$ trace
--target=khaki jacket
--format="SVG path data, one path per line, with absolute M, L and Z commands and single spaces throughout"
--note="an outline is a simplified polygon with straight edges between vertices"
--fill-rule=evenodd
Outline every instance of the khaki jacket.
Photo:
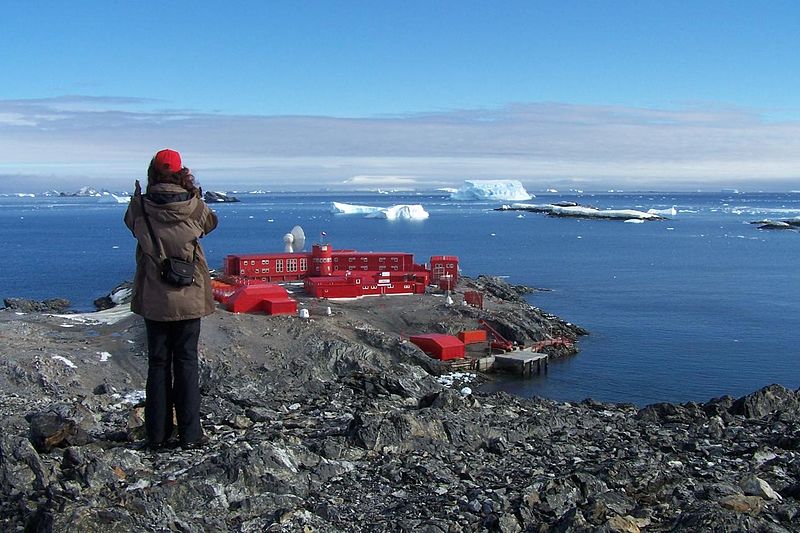
M 131 307 L 133 312 L 153 321 L 175 321 L 199 318 L 213 313 L 215 306 L 212 295 L 208 266 L 199 239 L 217 227 L 218 221 L 216 214 L 199 198 L 189 197 L 186 190 L 177 185 L 161 183 L 151 186 L 144 201 L 148 217 L 165 256 L 191 261 L 196 248 L 196 268 L 193 285 L 185 287 L 175 287 L 161 281 L 159 250 L 152 241 L 142 211 L 140 191 L 132 197 L 124 219 L 125 223 L 138 241 L 136 252 L 136 272 L 134 280 Z

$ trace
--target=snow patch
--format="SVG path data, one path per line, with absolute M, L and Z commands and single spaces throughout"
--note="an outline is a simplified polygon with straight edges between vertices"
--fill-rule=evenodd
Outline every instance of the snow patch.
M 87 313 L 63 314 L 51 315 L 56 317 L 65 319 L 82 324 L 114 324 L 132 315 L 129 304 L 123 304 L 106 310 Z M 73 327 L 73 325 L 66 324 L 62 324 L 61 327 Z
M 126 393 L 122 400 L 122 403 L 130 404 L 133 405 L 138 404 L 144 401 L 146 397 L 146 390 L 135 390 L 130 392 Z
M 477 378 L 476 374 L 464 372 L 451 372 L 453 373 L 444 374 L 437 376 L 436 381 L 440 384 L 451 389 L 457 382 L 462 384 L 471 382 Z
M 110 297 L 111 301 L 116 305 L 118 305 L 131 295 L 132 291 L 132 288 L 122 288 L 112 293 L 111 292 Z
M 59 355 L 55 355 L 51 357 L 54 360 L 60 361 L 70 368 L 74 369 L 77 368 L 77 364 L 76 366 L 72 361 L 65 357 Z
M 100 357 L 100 362 L 104 362 L 108 361 L 109 358 L 111 358 L 111 354 L 109 352 L 105 351 L 103 352 L 96 352 Z
M 658 214 L 631 209 L 605 209 L 601 210 L 596 208 L 576 205 L 513 203 L 514 204 L 501 206 L 500 210 L 523 210 L 550 214 L 555 216 L 589 218 L 614 219 L 620 219 L 626 221 L 630 219 L 653 220 L 663 219 Z
M 463 185 L 456 191 L 450 194 L 452 200 L 516 201 L 524 201 L 533 198 L 525 189 L 519 180 L 465 180 Z

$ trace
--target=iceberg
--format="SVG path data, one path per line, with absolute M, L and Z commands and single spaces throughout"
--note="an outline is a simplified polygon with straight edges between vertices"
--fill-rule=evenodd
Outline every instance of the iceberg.
M 429 214 L 420 204 L 401 204 L 388 207 L 378 207 L 332 202 L 331 208 L 331 212 L 335 214 L 350 215 L 363 215 L 367 218 L 378 218 L 392 220 L 402 219 L 413 220 L 423 220 L 429 218 Z
M 671 208 L 665 209 L 649 209 L 647 212 L 652 214 L 668 216 L 677 216 L 677 211 L 676 206 L 672 206 Z
M 380 209 L 375 212 L 367 214 L 365 218 L 378 218 L 392 220 L 404 219 L 407 220 L 424 220 L 429 218 L 429 214 L 420 204 L 406 205 L 402 205 L 402 204 Z
M 450 197 L 452 200 L 517 201 L 524 201 L 533 198 L 525 189 L 519 180 L 465 180 L 463 185 L 456 191 L 452 193 Z
M 126 204 L 130 203 L 131 197 L 127 195 L 118 195 L 110 193 L 102 196 L 98 201 L 99 203 L 108 204 Z
M 374 213 L 380 210 L 382 208 L 369 206 L 349 204 L 337 202 L 332 202 L 331 207 L 331 212 L 334 214 L 367 214 Z

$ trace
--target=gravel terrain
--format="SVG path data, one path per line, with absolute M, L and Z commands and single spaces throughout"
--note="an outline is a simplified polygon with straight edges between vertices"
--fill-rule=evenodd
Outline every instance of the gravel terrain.
M 773 385 L 739 399 L 723 397 L 700 404 L 659 404 L 643 407 L 592 402 L 564 403 L 476 392 L 482 376 L 450 372 L 406 340 L 410 334 L 470 330 L 483 318 L 509 339 L 526 344 L 556 335 L 576 339 L 587 332 L 527 304 L 521 295 L 529 290 L 490 277 L 464 281 L 448 306 L 443 295 L 398 296 L 335 302 L 300 299 L 312 318 L 232 314 L 221 310 L 204 320 L 201 338 L 202 424 L 210 442 L 203 450 L 143 450 L 143 390 L 147 367 L 142 320 L 125 312 L 125 304 L 92 314 L 62 314 L 64 307 L 13 300 L 0 315 L 0 531 L 387 531 L 442 532 L 473 531 L 800 531 L 800 392 Z M 484 311 L 461 305 L 463 289 L 478 288 L 487 295 Z M 552 356 L 574 356 L 574 349 L 561 348 Z

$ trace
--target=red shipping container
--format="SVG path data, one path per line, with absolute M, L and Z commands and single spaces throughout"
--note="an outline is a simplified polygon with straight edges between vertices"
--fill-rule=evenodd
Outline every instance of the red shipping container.
M 458 333 L 458 338 L 466 345 L 479 343 L 487 341 L 487 332 L 484 330 L 466 330 Z
M 464 358 L 465 354 L 465 347 L 464 343 L 454 336 L 442 334 L 424 334 L 410 337 L 410 341 L 419 347 L 426 353 L 432 357 L 443 361 L 448 360 Z

